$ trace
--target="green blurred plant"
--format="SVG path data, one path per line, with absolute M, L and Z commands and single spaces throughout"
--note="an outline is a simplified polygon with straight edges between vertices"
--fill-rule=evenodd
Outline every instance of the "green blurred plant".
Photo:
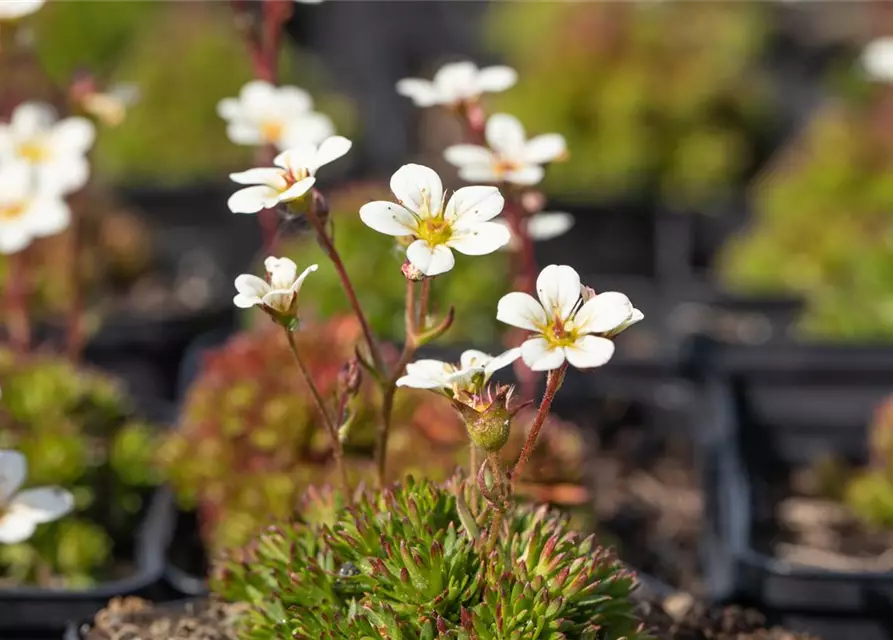
M 804 296 L 807 307 L 801 325 L 805 333 L 824 338 L 869 340 L 893 338 L 893 142 L 889 133 L 891 96 L 883 93 L 865 104 L 832 104 L 817 113 L 798 139 L 784 150 L 755 188 L 753 222 L 726 246 L 720 261 L 721 276 L 730 287 L 749 292 L 788 292 Z
M 846 486 L 844 499 L 860 520 L 868 526 L 877 529 L 887 529 L 893 527 L 893 398 L 889 398 L 876 411 L 870 430 L 869 443 L 872 462 L 869 468 L 858 473 L 850 479 Z
M 336 246 L 353 281 L 368 319 L 377 335 L 393 341 L 403 340 L 405 281 L 393 277 L 404 260 L 392 238 L 377 234 L 370 234 L 357 213 L 362 204 L 374 200 L 387 200 L 393 197 L 385 185 L 354 184 L 333 192 L 328 196 L 331 222 L 334 226 Z M 445 313 L 449 305 L 455 306 L 455 320 L 449 331 L 441 338 L 442 342 L 489 344 L 498 343 L 505 327 L 495 321 L 493 301 L 510 289 L 509 253 L 498 253 L 470 258 L 459 255 L 449 278 L 438 278 L 432 285 L 432 314 Z M 314 275 L 314 295 L 305 302 L 317 306 L 318 315 L 327 317 L 350 310 L 336 271 L 332 269 L 322 269 Z M 282 254 L 301 263 L 325 263 L 327 259 L 311 233 L 296 239 L 284 239 L 280 249 Z
M 197 509 L 202 525 L 202 536 L 212 551 L 244 543 L 253 532 L 270 520 L 290 517 L 299 497 L 311 485 L 334 481 L 330 442 L 316 415 L 313 403 L 281 330 L 268 323 L 252 331 L 233 337 L 226 345 L 209 353 L 187 395 L 178 428 L 166 436 L 158 454 L 165 474 L 185 507 Z M 394 425 L 388 448 L 390 481 L 411 473 L 438 481 L 446 478 L 456 467 L 467 464 L 468 442 L 465 428 L 446 400 L 428 393 L 408 391 L 397 395 Z M 573 428 L 555 423 L 545 431 L 520 489 L 521 494 L 558 503 L 579 504 L 587 499 L 582 484 L 582 440 Z M 339 371 L 353 355 L 353 347 L 360 338 L 360 330 L 354 318 L 337 317 L 322 324 L 308 325 L 294 336 L 322 397 L 334 396 L 339 385 Z M 351 407 L 354 416 L 344 445 L 352 481 L 374 482 L 373 451 L 376 421 L 381 399 L 372 380 L 365 378 Z M 516 458 L 524 442 L 524 431 L 517 427 L 505 451 Z
M 518 86 L 491 99 L 495 110 L 516 114 L 532 133 L 557 131 L 566 137 L 571 157 L 580 160 L 551 166 L 545 186 L 547 191 L 566 200 L 604 200 L 654 193 L 676 208 L 704 209 L 742 180 L 758 160 L 760 139 L 770 126 L 766 84 L 758 65 L 766 42 L 766 8 L 755 3 L 589 2 L 494 3 L 488 31 L 501 56 L 520 73 Z
M 493 640 L 508 638 L 635 640 L 648 637 L 635 617 L 630 596 L 635 580 L 607 551 L 597 546 L 592 536 L 582 540 L 561 517 L 544 507 L 535 511 L 522 507 L 511 510 L 505 534 L 491 552 L 483 550 L 466 503 L 475 495 L 457 480 L 443 486 L 410 478 L 381 492 L 361 494 L 350 509 L 342 509 L 340 497 L 329 492 L 315 491 L 303 513 L 321 516 L 320 520 L 278 524 L 266 530 L 244 548 L 233 552 L 218 565 L 213 584 L 217 593 L 230 600 L 250 603 L 251 609 L 240 622 L 244 638 L 298 637 L 345 638 L 429 639 L 442 638 Z
M 59 521 L 40 526 L 34 536 L 24 543 L 0 546 L 0 584 L 38 584 L 42 586 L 78 588 L 117 574 L 112 551 L 115 541 L 132 535 L 147 491 L 159 482 L 153 464 L 156 435 L 153 427 L 134 419 L 125 396 L 115 383 L 98 372 L 79 369 L 64 359 L 44 354 L 16 356 L 6 349 L 0 349 L 0 387 L 3 393 L 0 408 L 0 449 L 17 449 L 28 458 L 28 484 L 57 485 L 70 490 L 75 498 L 75 512 Z

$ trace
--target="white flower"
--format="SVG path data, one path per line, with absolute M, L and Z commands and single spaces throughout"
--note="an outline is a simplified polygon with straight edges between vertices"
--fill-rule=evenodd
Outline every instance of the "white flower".
M 45 4 L 45 0 L 2 0 L 0 3 L 0 22 L 16 20 L 36 12 Z
M 546 241 L 560 236 L 567 232 L 574 225 L 574 219 L 571 214 L 563 212 L 540 212 L 532 215 L 526 219 L 527 232 L 533 241 Z M 520 247 L 520 241 L 513 233 L 511 239 L 505 249 L 516 250 Z M 501 219 L 499 222 L 508 228 L 511 234 L 511 228 L 507 221 Z
M 334 127 L 330 119 L 323 114 L 312 111 L 313 101 L 307 92 L 295 86 L 277 87 L 265 81 L 253 80 L 243 85 L 238 98 L 225 98 L 218 103 L 217 112 L 227 123 L 227 134 L 232 143 L 255 146 L 271 144 L 283 150 L 302 143 L 317 144 L 334 133 Z
M 623 293 L 609 292 L 583 297 L 583 290 L 578 273 L 569 266 L 550 265 L 540 273 L 536 285 L 539 301 L 527 293 L 515 292 L 506 295 L 498 302 L 497 319 L 508 324 L 532 331 L 536 334 L 521 345 L 521 358 L 534 371 L 544 371 L 558 368 L 566 361 L 578 368 L 598 367 L 607 363 L 614 353 L 614 344 L 609 338 L 642 319 L 644 315 L 633 307 L 628 298 Z
M 871 80 L 893 82 L 893 37 L 888 36 L 875 39 L 868 44 L 864 49 L 861 58 L 861 64 Z
M 445 159 L 458 168 L 460 177 L 468 182 L 507 182 L 525 186 L 539 183 L 544 175 L 543 165 L 562 158 L 566 153 L 566 142 L 561 134 L 543 134 L 528 140 L 522 124 L 516 117 L 506 114 L 494 114 L 486 121 L 485 138 L 490 148 L 468 144 L 461 144 L 448 147 L 444 153 Z
M 68 226 L 70 219 L 70 209 L 61 196 L 50 190 L 39 189 L 35 181 L 34 170 L 22 161 L 0 162 L 0 254 L 9 254 L 16 253 L 26 248 L 34 238 L 53 235 L 62 231 Z
M 436 105 L 445 105 L 452 106 L 463 102 L 476 100 L 483 93 L 492 93 L 504 91 L 514 85 L 517 80 L 517 72 L 506 66 L 492 66 L 480 69 L 472 62 L 458 62 L 444 65 L 435 74 L 432 81 L 414 78 L 408 78 L 398 81 L 396 88 L 398 93 L 413 100 L 415 106 L 428 107 Z
M 279 154 L 274 161 L 278 168 L 257 168 L 238 173 L 230 174 L 230 179 L 239 184 L 255 185 L 239 190 L 229 198 L 228 205 L 233 213 L 254 213 L 301 197 L 309 191 L 315 183 L 315 176 L 319 167 L 332 162 L 346 154 L 352 146 L 351 141 L 343 137 L 334 136 L 326 139 L 319 146 L 309 143 L 300 144 Z
M 107 126 L 116 127 L 124 121 L 128 108 L 136 103 L 139 98 L 139 88 L 135 85 L 115 85 L 105 91 L 90 91 L 81 96 L 79 102 L 82 109 L 88 114 L 99 120 Z
M 488 186 L 470 186 L 456 190 L 444 208 L 444 193 L 441 180 L 435 171 L 425 166 L 409 164 L 400 168 L 391 178 L 390 185 L 400 204 L 382 201 L 368 203 L 360 209 L 360 217 L 366 225 L 381 233 L 394 236 L 412 236 L 416 240 L 407 248 L 406 255 L 411 264 L 428 277 L 448 272 L 454 265 L 453 249 L 467 255 L 482 255 L 492 253 L 509 242 L 510 234 L 504 226 L 490 221 L 503 210 L 504 200 L 497 188 Z
M 22 542 L 31 537 L 36 529 L 37 525 L 57 520 L 72 510 L 74 503 L 72 494 L 60 487 L 45 487 L 20 490 L 27 474 L 27 460 L 20 452 L 9 450 L 0 450 L 0 544 L 14 544 Z
M 473 394 L 480 391 L 487 383 L 494 372 L 514 362 L 520 355 L 520 349 L 516 348 L 509 350 L 498 356 L 494 357 L 477 350 L 466 350 L 461 354 L 458 366 L 454 364 L 431 359 L 424 359 L 408 364 L 405 375 L 398 379 L 397 386 L 443 391 L 450 390 L 455 394 L 463 391 Z
M 34 167 L 40 188 L 64 194 L 76 191 L 86 184 L 89 174 L 89 166 L 86 155 L 95 140 L 95 127 L 87 118 L 71 117 L 59 120 L 53 107 L 43 103 L 27 102 L 16 107 L 9 124 L 0 124 L 0 161 L 17 159 L 28 163 Z
M 288 258 L 267 257 L 264 264 L 268 275 L 267 281 L 250 274 L 242 274 L 235 279 L 235 287 L 238 292 L 233 301 L 238 308 L 249 308 L 253 306 L 259 306 L 278 322 L 288 325 L 296 318 L 298 294 L 306 277 L 318 269 L 318 265 L 314 264 L 308 267 L 298 276 L 296 264 Z

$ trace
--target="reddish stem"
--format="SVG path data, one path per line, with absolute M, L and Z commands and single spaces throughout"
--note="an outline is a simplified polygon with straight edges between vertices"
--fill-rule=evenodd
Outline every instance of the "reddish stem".
M 514 492 L 514 487 L 521 476 L 536 444 L 539 433 L 549 412 L 555 396 L 563 381 L 568 362 L 564 362 L 560 368 L 549 371 L 547 377 L 547 386 L 533 423 L 519 457 L 510 475 L 510 494 Z
M 5 312 L 9 337 L 14 349 L 19 353 L 25 353 L 30 349 L 31 335 L 31 327 L 28 307 L 27 264 L 24 250 L 8 256 L 8 268 L 5 292 Z

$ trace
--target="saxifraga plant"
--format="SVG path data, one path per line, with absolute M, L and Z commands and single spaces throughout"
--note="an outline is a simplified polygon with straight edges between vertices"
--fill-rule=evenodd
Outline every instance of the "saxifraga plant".
M 590 537 L 584 539 L 568 530 L 565 519 L 546 508 L 513 507 L 497 545 L 487 552 L 467 505 L 476 490 L 457 478 L 442 485 L 408 479 L 378 493 L 359 493 L 347 509 L 333 491 L 317 491 L 310 495 L 302 521 L 268 529 L 245 547 L 232 552 L 218 564 L 212 584 L 221 597 L 251 604 L 250 612 L 240 621 L 243 637 L 258 640 L 273 638 L 376 638 L 402 640 L 445 638 L 491 640 L 507 638 L 642 640 L 649 637 L 635 617 L 630 597 L 635 578 Z

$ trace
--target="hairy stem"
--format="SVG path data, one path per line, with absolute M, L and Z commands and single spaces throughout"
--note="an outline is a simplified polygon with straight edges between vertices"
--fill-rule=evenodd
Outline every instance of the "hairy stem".
M 536 445 L 538 435 L 550 410 L 554 398 L 563 381 L 567 367 L 567 361 L 558 368 L 548 372 L 546 389 L 529 433 L 519 457 L 510 474 L 510 494 L 514 492 L 515 486 L 522 474 L 532 452 Z
M 323 418 L 324 423 L 332 441 L 334 459 L 340 478 L 345 497 L 350 498 L 350 485 L 343 460 L 343 447 L 338 435 L 338 430 L 327 410 L 325 403 L 314 383 L 310 373 L 301 357 L 295 341 L 293 331 L 285 330 L 290 348 L 318 409 Z

